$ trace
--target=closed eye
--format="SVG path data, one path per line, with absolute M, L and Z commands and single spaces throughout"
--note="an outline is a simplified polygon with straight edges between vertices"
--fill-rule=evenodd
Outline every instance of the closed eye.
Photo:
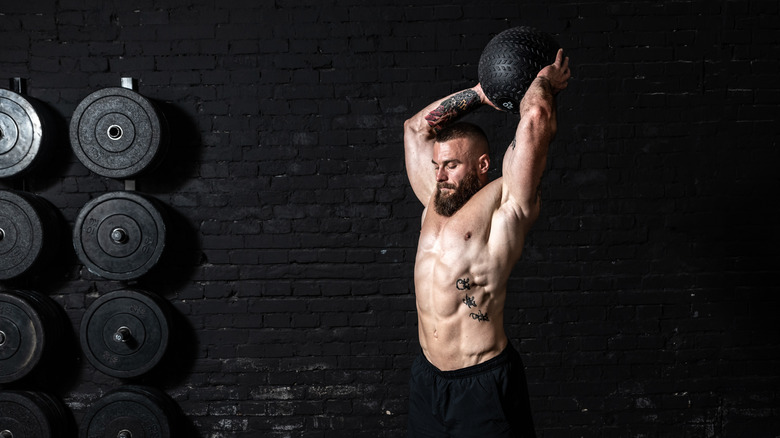
M 456 169 L 460 162 L 456 160 L 448 160 L 443 163 L 443 164 L 446 168 L 451 170 Z M 437 171 L 439 170 L 439 164 L 435 162 L 431 162 L 434 164 L 434 170 Z

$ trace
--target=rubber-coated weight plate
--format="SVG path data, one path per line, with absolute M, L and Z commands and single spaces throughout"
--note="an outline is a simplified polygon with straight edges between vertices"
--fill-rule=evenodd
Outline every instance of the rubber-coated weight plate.
M 24 273 L 32 267 L 38 259 L 42 252 L 44 236 L 44 227 L 41 217 L 30 199 L 31 195 L 25 195 L 19 192 L 0 190 L 0 279 L 8 279 L 13 278 Z
M 144 437 L 153 437 L 166 438 L 175 435 L 174 403 L 164 392 L 148 387 L 125 386 L 114 390 L 108 393 L 93 404 L 84 416 L 81 423 L 80 438 L 95 438 L 118 437 L 123 431 L 133 438 Z
M 71 436 L 70 418 L 67 409 L 60 401 L 47 393 L 31 391 L 0 391 L 0 436 L 9 436 L 13 438 L 39 438 L 43 437 L 52 438 Z
M 117 290 L 109 293 L 99 298 L 91 305 L 83 316 L 80 328 L 80 337 L 82 348 L 88 360 L 97 368 L 104 373 L 114 377 L 127 378 L 139 376 L 149 371 L 158 364 L 166 352 L 170 331 L 170 320 L 165 301 L 150 293 L 138 290 Z
M 46 404 L 39 398 L 30 393 L 18 391 L 0 391 L 0 433 L 4 432 L 13 438 L 51 437 L 55 435 L 53 427 L 52 414 Z
M 46 341 L 44 326 L 40 313 L 30 301 L 10 291 L 0 292 L 0 342 L 0 383 L 9 383 L 20 379 L 27 375 L 37 366 L 41 359 Z
M 29 100 L 14 92 L 0 88 L 0 178 L 10 177 L 22 173 L 32 165 L 41 150 L 44 134 L 43 124 L 41 118 Z
M 166 228 L 162 212 L 152 199 L 132 192 L 111 192 L 100 196 L 87 203 L 79 213 L 74 227 L 73 244 L 79 258 L 89 270 L 105 278 L 116 280 L 131 280 L 144 275 L 158 263 L 165 246 Z
M 70 126 L 70 140 L 72 149 L 80 161 L 89 169 L 99 175 L 114 178 L 130 178 L 154 167 L 160 160 L 167 148 L 167 123 L 162 113 L 158 112 L 153 103 L 141 95 L 127 88 L 113 87 L 93 92 L 80 102 L 73 114 Z

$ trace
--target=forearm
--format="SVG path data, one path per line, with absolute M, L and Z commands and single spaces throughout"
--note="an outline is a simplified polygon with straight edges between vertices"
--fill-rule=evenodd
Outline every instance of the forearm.
M 451 95 L 441 100 L 438 105 L 426 114 L 425 119 L 432 130 L 437 133 L 449 124 L 453 122 L 482 104 L 479 94 L 473 89 L 467 89 Z
M 464 115 L 472 111 L 482 104 L 482 99 L 477 86 L 457 92 L 433 102 L 424 108 L 406 123 L 407 129 L 413 129 L 419 134 L 432 139 L 438 132 Z
M 544 171 L 549 146 L 555 134 L 557 128 L 555 104 L 555 98 L 548 80 L 538 76 L 530 86 L 520 104 L 520 119 L 514 139 L 507 150 L 503 160 L 502 174 L 504 178 L 506 193 L 518 206 L 525 216 L 532 216 L 538 211 L 539 191 L 541 178 Z
M 532 112 L 540 111 L 544 114 L 554 123 L 555 119 L 556 107 L 555 96 L 549 80 L 545 77 L 539 76 L 532 82 L 520 103 L 520 115 L 521 119 L 526 115 Z

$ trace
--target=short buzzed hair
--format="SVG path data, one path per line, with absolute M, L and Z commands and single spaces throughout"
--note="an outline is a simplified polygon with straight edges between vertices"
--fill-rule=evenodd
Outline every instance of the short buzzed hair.
M 478 126 L 474 124 L 466 122 L 458 122 L 443 128 L 436 136 L 436 141 L 441 143 L 455 139 L 464 138 L 469 139 L 477 146 L 477 150 L 480 154 L 484 153 L 488 153 L 489 150 L 487 137 L 484 131 Z

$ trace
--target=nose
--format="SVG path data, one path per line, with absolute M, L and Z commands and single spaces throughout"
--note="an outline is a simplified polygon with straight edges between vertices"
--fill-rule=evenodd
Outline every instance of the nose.
M 443 166 L 436 171 L 436 178 L 437 182 L 443 182 L 447 180 L 448 179 L 445 171 L 445 167 Z

